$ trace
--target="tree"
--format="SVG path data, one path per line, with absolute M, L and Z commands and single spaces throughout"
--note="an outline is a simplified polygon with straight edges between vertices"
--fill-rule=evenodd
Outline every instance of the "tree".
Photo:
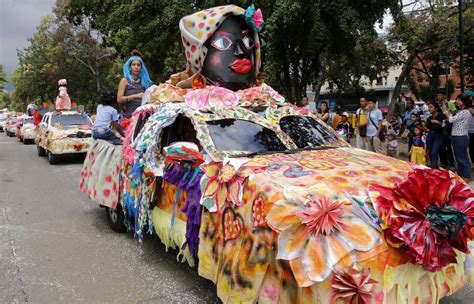
M 262 8 L 267 23 L 266 30 L 262 33 L 263 45 L 264 71 L 269 83 L 291 100 L 301 98 L 308 85 L 320 86 L 325 81 L 323 70 L 328 62 L 345 55 L 349 56 L 359 40 L 362 44 L 371 44 L 377 36 L 373 27 L 376 21 L 381 19 L 386 9 L 396 7 L 396 0 L 351 1 L 347 0 L 324 1 L 320 0 L 264 0 L 255 2 L 256 6 Z M 105 35 L 105 42 L 115 48 L 123 59 L 129 56 L 131 49 L 139 49 L 145 56 L 145 60 L 155 82 L 165 79 L 169 74 L 184 69 L 185 64 L 178 26 L 179 20 L 185 15 L 207 7 L 232 3 L 245 7 L 254 1 L 226 1 L 218 0 L 188 1 L 184 0 L 170 1 L 159 0 L 155 1 L 104 1 L 70 0 L 65 8 L 69 20 L 74 24 L 80 24 L 85 16 L 90 18 L 92 27 Z
M 90 108 L 95 104 L 102 89 L 114 89 L 118 79 L 113 79 L 108 73 L 113 70 L 115 56 L 112 49 L 102 47 L 102 37 L 99 32 L 91 30 L 88 18 L 79 26 L 72 26 L 64 16 L 64 0 L 58 0 L 53 14 L 43 17 L 33 37 L 29 39 L 29 46 L 18 52 L 20 66 L 13 74 L 12 80 L 16 89 L 12 95 L 13 102 L 18 108 L 31 102 L 38 102 L 52 101 L 58 93 L 57 80 L 64 78 L 68 80 L 68 91 L 73 101 Z
M 389 116 L 393 113 L 394 105 L 403 83 L 411 83 L 412 90 L 423 92 L 423 97 L 433 97 L 439 87 L 439 76 L 444 74 L 444 66 L 439 64 L 439 55 L 447 55 L 456 58 L 459 53 L 458 34 L 458 10 L 457 5 L 453 5 L 455 1 L 447 1 L 442 2 L 429 0 L 427 1 L 411 1 L 410 5 L 417 4 L 415 8 L 404 14 L 400 14 L 391 28 L 389 34 L 390 41 L 404 46 L 403 52 L 400 57 L 400 64 L 402 64 L 402 71 L 398 79 L 390 106 Z M 466 74 L 469 75 L 472 68 L 473 46 L 474 6 L 464 6 L 465 25 L 464 30 L 466 45 L 465 53 L 467 58 L 466 67 Z M 427 85 L 420 87 L 416 87 L 415 82 L 406 80 L 411 76 L 426 81 Z M 406 4 L 400 1 L 399 6 L 401 11 L 405 8 Z M 457 64 L 453 68 L 459 68 Z

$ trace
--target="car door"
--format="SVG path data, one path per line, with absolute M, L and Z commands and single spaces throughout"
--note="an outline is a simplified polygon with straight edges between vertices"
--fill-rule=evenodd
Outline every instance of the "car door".
M 38 126 L 37 139 L 37 144 L 43 147 L 47 146 L 46 145 L 46 137 L 49 123 L 50 117 L 50 113 L 46 113 L 43 117 L 42 120 Z

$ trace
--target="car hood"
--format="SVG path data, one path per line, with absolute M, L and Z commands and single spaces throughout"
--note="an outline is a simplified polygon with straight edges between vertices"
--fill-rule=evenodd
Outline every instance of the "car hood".
M 75 134 L 79 132 L 82 132 L 86 134 L 91 134 L 91 130 L 88 129 L 84 129 L 76 127 L 60 129 L 60 128 L 51 127 L 49 130 L 50 131 L 48 135 L 49 139 L 55 140 L 60 139 L 66 138 L 68 135 Z
M 319 184 L 324 184 L 326 188 L 335 194 L 348 193 L 354 195 L 359 195 L 367 190 L 369 185 L 376 184 L 390 187 L 404 179 L 413 167 L 407 162 L 372 152 L 348 147 L 322 150 L 303 151 L 292 154 L 281 154 L 261 155 L 253 158 L 244 166 L 254 168 L 255 174 L 250 178 L 257 186 L 259 192 L 269 192 L 270 188 L 277 192 L 281 192 L 284 188 L 289 186 L 310 187 Z

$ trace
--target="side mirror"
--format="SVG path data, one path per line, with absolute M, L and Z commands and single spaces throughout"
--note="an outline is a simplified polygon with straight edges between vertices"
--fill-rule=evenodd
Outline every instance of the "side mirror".
M 166 162 L 180 166 L 183 166 L 187 164 L 191 165 L 191 167 L 196 167 L 204 162 L 204 155 L 200 152 L 198 147 L 196 144 L 188 142 L 176 142 L 162 149 L 165 156 L 165 162 Z

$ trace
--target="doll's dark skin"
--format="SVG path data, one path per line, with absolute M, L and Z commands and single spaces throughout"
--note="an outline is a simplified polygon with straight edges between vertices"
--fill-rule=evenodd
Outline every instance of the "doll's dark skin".
M 205 45 L 208 49 L 203 66 L 202 75 L 205 76 L 210 84 L 227 88 L 234 91 L 251 87 L 255 80 L 255 48 L 253 38 L 253 32 L 247 25 L 242 16 L 230 16 L 224 20 L 222 24 L 206 42 Z

